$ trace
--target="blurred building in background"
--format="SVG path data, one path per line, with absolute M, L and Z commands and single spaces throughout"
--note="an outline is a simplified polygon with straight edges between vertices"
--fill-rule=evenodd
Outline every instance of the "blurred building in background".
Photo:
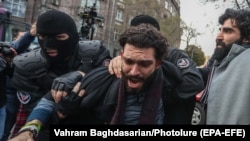
M 0 0 L 1 7 L 6 9 L 9 13 L 9 18 L 7 18 L 11 24 L 11 28 L 8 32 L 15 31 L 15 29 L 28 30 L 31 24 L 35 22 L 40 14 L 44 12 L 49 10 L 56 9 L 64 12 L 72 16 L 76 23 L 79 31 L 79 35 L 83 40 L 88 39 L 92 40 L 96 39 L 104 41 L 105 45 L 110 51 L 112 56 L 118 55 L 120 51 L 120 47 L 117 43 L 117 40 L 120 34 L 124 29 L 128 28 L 131 20 L 134 16 L 141 14 L 147 14 L 152 16 L 156 18 L 159 22 L 161 27 L 161 31 L 166 35 L 171 45 L 175 47 L 179 48 L 181 40 L 182 31 L 180 27 L 180 0 Z M 2 18 L 0 16 L 0 21 Z

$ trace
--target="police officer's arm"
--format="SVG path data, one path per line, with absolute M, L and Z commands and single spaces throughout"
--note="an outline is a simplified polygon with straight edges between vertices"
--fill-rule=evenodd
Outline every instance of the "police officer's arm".
M 69 115 L 75 112 L 76 109 L 78 108 L 83 96 L 85 92 L 85 90 L 84 89 L 80 89 L 81 84 L 80 82 L 76 82 L 78 83 L 76 84 L 71 92 L 67 93 L 67 95 L 62 98 L 63 99 L 59 101 L 57 105 L 56 103 L 56 110 L 58 117 L 62 119 L 63 118 L 64 118 Z M 55 92 L 56 94 L 56 91 Z
M 62 117 L 77 113 L 76 111 L 78 111 L 76 109 L 82 108 L 86 109 L 87 108 L 91 108 L 100 100 L 98 99 L 104 95 L 102 94 L 106 94 L 110 87 L 114 86 L 113 83 L 116 79 L 117 80 L 115 76 L 109 75 L 109 73 L 107 67 L 99 67 L 86 74 L 81 81 L 81 85 L 79 89 L 79 84 L 74 87 L 73 91 L 67 92 L 67 96 L 63 97 L 62 98 L 59 103 L 56 104 L 56 110 L 57 110 L 63 115 L 58 117 Z M 59 91 L 56 86 L 54 90 L 54 86 L 56 85 L 52 85 L 52 88 L 54 92 Z M 64 79 L 60 79 L 59 81 L 64 81 Z M 65 92 L 67 91 L 63 90 L 61 90 Z
M 85 91 L 84 90 L 80 90 L 80 86 L 81 84 L 79 81 L 74 87 L 72 91 L 66 96 L 64 98 L 63 102 L 58 102 L 61 107 L 57 107 L 56 103 L 53 100 L 51 93 L 47 93 L 39 102 L 35 108 L 32 111 L 27 120 L 29 122 L 26 122 L 24 126 L 20 129 L 15 137 L 9 140 L 10 141 L 34 141 L 34 137 L 35 138 L 38 136 L 39 132 L 44 124 L 51 118 L 55 109 L 59 118 L 65 118 L 69 113 L 70 112 L 75 111 L 76 108 L 80 102 L 82 97 L 83 97 Z M 67 109 L 62 108 L 67 106 Z
M 58 103 L 62 98 L 63 97 L 67 96 L 68 93 L 70 93 L 75 85 L 82 80 L 82 77 L 86 74 L 80 71 L 72 71 L 74 72 L 70 72 L 59 77 L 54 80 L 52 85 L 51 90 L 52 96 L 56 103 Z
M 193 96 L 202 90 L 203 90 L 204 86 L 204 83 L 201 75 L 197 67 L 195 62 L 191 60 L 185 52 L 181 50 L 177 49 L 175 51 L 171 51 L 173 52 L 166 58 L 168 60 L 177 66 L 180 70 L 182 74 L 183 78 L 182 83 L 176 87 L 178 88 L 176 89 L 179 96 L 183 98 L 187 98 L 191 96 Z

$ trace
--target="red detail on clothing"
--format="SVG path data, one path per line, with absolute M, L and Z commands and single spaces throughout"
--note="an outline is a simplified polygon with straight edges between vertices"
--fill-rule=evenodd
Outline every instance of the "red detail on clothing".
M 14 137 L 20 129 L 25 123 L 28 116 L 28 115 L 25 109 L 23 104 L 20 104 L 19 107 L 16 118 L 16 120 L 14 128 L 12 131 L 11 136 Z

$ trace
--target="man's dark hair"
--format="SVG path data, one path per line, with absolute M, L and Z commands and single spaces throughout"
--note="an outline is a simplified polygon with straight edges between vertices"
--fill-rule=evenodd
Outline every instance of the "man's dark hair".
M 250 39 L 250 10 L 248 9 L 241 9 L 237 10 L 228 8 L 229 9 L 226 9 L 224 14 L 219 17 L 219 22 L 221 25 L 228 19 L 236 20 L 235 21 L 236 25 L 239 29 L 241 33 L 241 38 L 245 38 Z
M 133 45 L 138 48 L 154 48 L 155 50 L 155 58 L 158 59 L 162 60 L 165 56 L 167 52 L 167 49 L 168 45 L 167 40 L 160 32 L 160 31 L 150 24 L 141 24 L 137 26 L 132 26 L 120 35 L 119 42 L 120 46 L 124 49 L 125 44 L 128 44 L 126 43 Z
M 151 24 L 152 25 L 159 30 L 160 30 L 160 28 L 159 24 L 155 18 L 151 16 L 142 14 L 137 16 L 136 16 L 131 20 L 130 25 L 132 26 L 136 26 L 143 23 L 147 24 Z

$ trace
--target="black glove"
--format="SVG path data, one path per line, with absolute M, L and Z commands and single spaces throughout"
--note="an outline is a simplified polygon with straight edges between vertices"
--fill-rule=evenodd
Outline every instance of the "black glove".
M 53 82 L 51 89 L 55 90 L 56 91 L 64 91 L 68 93 L 70 93 L 73 88 L 76 84 L 77 82 L 81 81 L 82 77 L 82 74 L 78 73 L 80 72 L 75 71 L 74 72 L 70 72 L 61 76 L 57 77 Z
M 78 109 L 81 101 L 82 99 L 82 97 L 78 96 L 78 94 L 72 91 L 73 92 L 70 92 L 67 96 L 63 97 L 59 103 L 57 104 L 56 105 L 56 110 L 60 112 L 61 113 L 66 116 L 70 115 Z

